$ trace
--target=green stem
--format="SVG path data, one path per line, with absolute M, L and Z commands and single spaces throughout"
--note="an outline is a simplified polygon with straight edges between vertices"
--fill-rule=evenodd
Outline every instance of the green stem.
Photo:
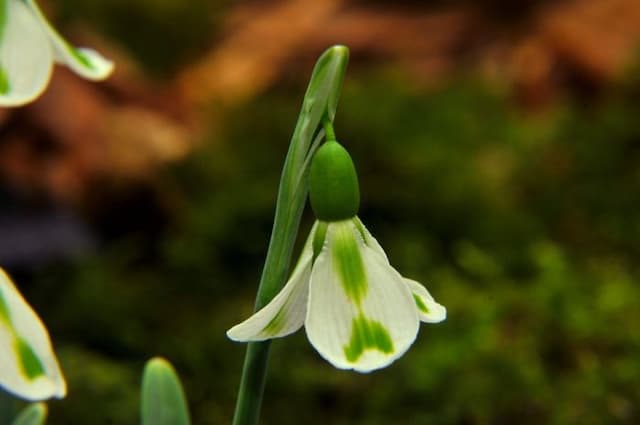
M 332 122 L 326 115 L 323 119 L 323 127 L 325 131 L 326 139 L 328 141 L 336 141 L 336 137 Z
M 309 159 L 313 146 L 312 141 L 319 131 L 324 116 L 333 121 L 348 59 L 348 49 L 343 46 L 333 46 L 323 53 L 315 65 L 285 161 L 279 187 L 274 223 L 268 250 L 256 298 L 255 311 L 261 309 L 277 294 L 285 283 L 289 268 L 291 257 L 308 191 L 307 179 Z M 233 422 L 234 425 L 257 425 L 266 379 L 270 341 L 249 343 L 247 348 Z

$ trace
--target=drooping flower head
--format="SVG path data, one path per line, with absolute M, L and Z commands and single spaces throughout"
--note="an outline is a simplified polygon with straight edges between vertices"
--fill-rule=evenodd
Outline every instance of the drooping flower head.
M 238 341 L 259 341 L 289 335 L 304 325 L 309 341 L 324 358 L 337 368 L 368 372 L 387 366 L 405 353 L 417 336 L 420 321 L 434 323 L 445 320 L 446 309 L 436 302 L 424 286 L 415 281 L 402 277 L 390 264 L 383 250 L 356 215 L 359 207 L 359 189 L 354 165 L 347 151 L 336 140 L 328 140 L 316 153 L 312 161 L 309 184 L 311 205 L 317 219 L 291 277 L 280 293 L 268 304 L 248 319 L 228 331 L 229 338 Z
M 62 399 L 66 394 L 66 384 L 52 348 L 48 333 L 38 316 L 25 300 L 5 272 L 0 268 L 0 387 L 22 398 L 32 401 L 48 399 L 53 397 Z
M 74 47 L 61 37 L 44 16 L 34 0 L 0 0 L 0 106 L 18 106 L 31 102 L 43 92 L 50 79 L 54 62 L 66 65 L 78 75 L 91 80 L 101 80 L 109 76 L 113 69 L 113 63 L 91 49 Z

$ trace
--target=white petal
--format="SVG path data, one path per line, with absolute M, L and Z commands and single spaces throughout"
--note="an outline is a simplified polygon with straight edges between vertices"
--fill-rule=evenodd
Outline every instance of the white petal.
M 351 220 L 334 223 L 329 223 L 324 247 L 313 266 L 311 275 L 307 315 L 305 326 L 309 341 L 323 357 L 337 368 L 367 372 L 387 366 L 405 352 L 415 340 L 419 325 L 418 312 L 410 290 L 401 277 L 382 257 L 365 243 L 355 223 Z M 344 255 L 351 257 L 344 263 Z
M 51 43 L 37 20 L 22 1 L 6 0 L 0 2 L 0 7 L 4 8 L 0 13 L 6 13 L 4 21 L 4 28 L 0 28 L 0 106 L 19 106 L 31 102 L 43 92 L 47 85 L 50 78 L 53 66 L 53 56 Z
M 20 397 L 33 401 L 47 399 L 53 397 L 60 398 L 66 396 L 66 385 L 52 348 L 47 330 L 37 315 L 20 294 L 7 275 L 0 268 L 0 386 Z
M 420 320 L 427 323 L 438 323 L 444 321 L 446 318 L 446 308 L 434 300 L 434 299 L 425 287 L 416 281 L 407 278 L 403 278 L 404 282 L 408 285 L 414 297 L 419 312 Z
M 312 243 L 317 224 L 312 229 L 303 249 L 301 256 L 289 280 L 280 292 L 264 307 L 246 320 L 227 331 L 227 335 L 231 340 L 244 342 L 251 341 L 260 341 L 285 336 L 295 332 L 303 325 L 306 313 L 309 282 L 313 252 Z
M 113 70 L 114 66 L 113 62 L 106 59 L 93 49 L 83 48 L 77 48 L 68 43 L 49 23 L 34 0 L 24 0 L 27 5 L 40 22 L 43 29 L 47 32 L 55 54 L 55 61 L 66 65 L 79 75 L 90 80 L 101 80 L 107 78 Z
M 364 240 L 365 244 L 373 251 L 379 255 L 388 263 L 388 258 L 386 254 L 381 246 L 364 225 L 358 217 L 355 217 L 354 220 L 357 228 L 361 235 Z
M 427 323 L 437 323 L 446 320 L 446 308 L 440 304 L 436 302 L 425 287 L 419 283 L 413 280 L 406 278 L 402 278 L 410 287 L 419 310 L 420 320 Z M 369 248 L 380 256 L 388 263 L 388 258 L 381 246 L 356 216 L 356 226 L 363 237 L 365 242 Z

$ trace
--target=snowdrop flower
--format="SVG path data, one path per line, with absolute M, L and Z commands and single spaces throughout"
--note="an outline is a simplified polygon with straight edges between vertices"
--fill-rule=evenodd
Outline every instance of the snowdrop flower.
M 48 22 L 34 0 L 0 0 L 0 106 L 18 106 L 31 102 L 43 92 L 51 76 L 54 61 L 67 66 L 82 77 L 92 80 L 100 80 L 105 78 L 113 71 L 113 63 L 91 49 L 74 47 L 64 40 Z
M 0 386 L 15 395 L 30 401 L 43 400 L 53 397 L 62 399 L 66 394 L 66 384 L 52 349 L 47 330 L 35 312 L 24 299 L 5 272 L 0 268 Z
M 337 368 L 368 372 L 387 366 L 406 352 L 417 336 L 420 321 L 431 323 L 443 321 L 446 317 L 446 309 L 435 301 L 424 286 L 415 281 L 402 277 L 390 264 L 383 250 L 356 215 L 359 205 L 359 190 L 354 166 L 347 151 L 334 140 L 329 140 L 319 149 L 313 158 L 310 174 L 310 196 L 311 204 L 317 218 L 290 279 L 272 301 L 248 319 L 230 329 L 227 334 L 230 339 L 238 341 L 260 341 L 288 335 L 298 330 L 304 324 L 308 339 L 321 356 Z

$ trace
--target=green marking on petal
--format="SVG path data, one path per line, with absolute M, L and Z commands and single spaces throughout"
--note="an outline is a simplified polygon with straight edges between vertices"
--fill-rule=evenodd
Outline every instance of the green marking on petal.
M 94 68 L 95 70 L 94 65 L 88 57 L 83 52 L 72 46 L 67 43 L 66 46 L 67 48 L 74 58 L 78 60 L 85 67 L 93 70 Z
M 327 222 L 322 221 L 318 221 L 312 244 L 313 252 L 313 257 L 312 261 L 314 262 L 317 257 L 320 253 L 325 241 L 327 228 L 328 226 Z
M 271 336 L 277 334 L 284 328 L 286 321 L 286 315 L 284 311 L 285 303 L 282 307 L 271 320 L 266 326 L 263 331 L 264 332 Z
M 20 361 L 20 365 L 23 373 L 29 380 L 37 379 L 36 378 L 45 374 L 42 363 L 30 345 L 25 340 L 18 336 L 15 338 L 14 349 Z
M 420 311 L 426 314 L 427 314 L 431 311 L 429 309 L 423 301 L 418 295 L 414 294 L 413 293 L 413 297 L 417 306 Z
M 11 88 L 9 79 L 7 74 L 4 68 L 0 65 L 0 93 L 1 95 L 5 95 L 9 93 Z
M 359 304 L 367 291 L 368 285 L 361 255 L 355 236 L 350 225 L 350 220 L 331 224 L 336 227 L 335 228 L 332 250 L 333 259 L 336 265 L 336 270 L 343 288 L 348 298 L 354 302 Z
M 0 0 L 0 44 L 3 38 L 6 26 L 8 13 L 8 0 Z M 5 95 L 9 93 L 10 89 L 10 82 L 6 71 L 2 65 L 0 65 L 0 95 Z
M 389 333 L 383 325 L 379 322 L 368 319 L 361 315 L 353 320 L 351 337 L 348 345 L 344 346 L 344 352 L 348 362 L 355 363 L 366 350 L 377 350 L 387 354 L 393 352 L 393 343 Z
M 2 321 L 6 323 L 10 328 L 11 326 L 11 318 L 9 313 L 9 309 L 4 297 L 1 291 L 0 292 L 0 321 Z
M 87 55 L 80 50 L 74 47 L 65 40 L 61 39 L 64 46 L 71 55 L 86 68 L 90 69 L 95 70 L 95 67 Z

